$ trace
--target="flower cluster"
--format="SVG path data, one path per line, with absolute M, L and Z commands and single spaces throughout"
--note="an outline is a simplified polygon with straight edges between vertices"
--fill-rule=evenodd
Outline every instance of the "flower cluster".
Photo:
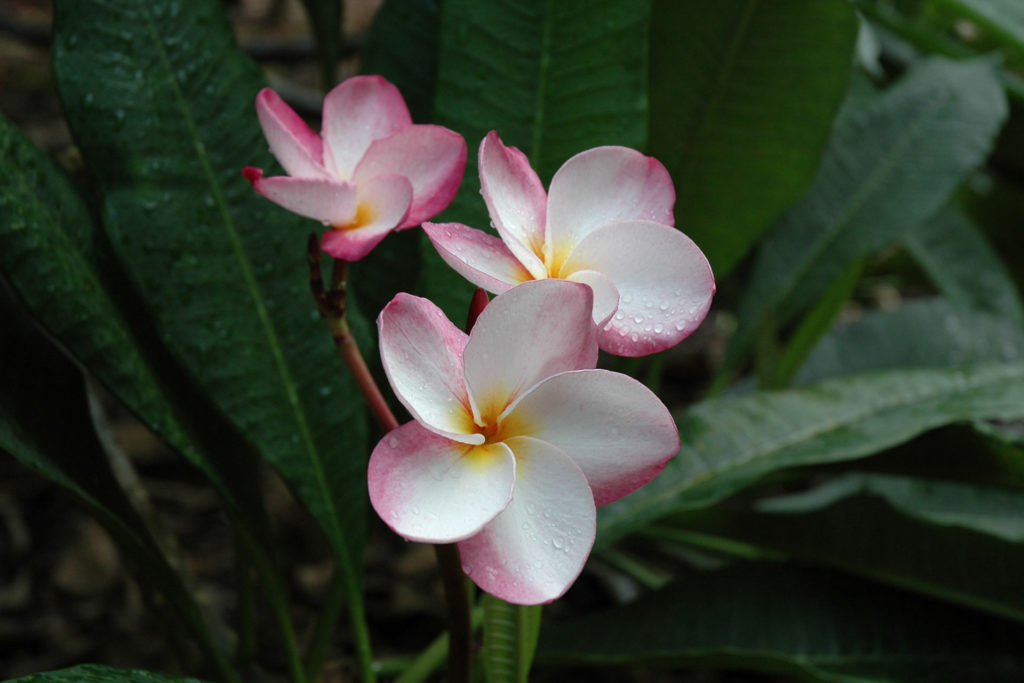
M 368 472 L 369 500 L 392 530 L 409 540 L 458 544 L 465 572 L 483 589 L 510 602 L 535 605 L 560 597 L 579 575 L 595 540 L 596 507 L 621 498 L 654 478 L 679 449 L 678 431 L 667 409 L 651 391 L 629 376 L 596 368 L 599 349 L 630 357 L 666 350 L 691 333 L 706 316 L 716 286 L 707 260 L 692 241 L 673 227 L 674 188 L 666 169 L 656 160 L 624 147 L 597 147 L 574 156 L 554 175 L 547 193 L 522 151 L 505 145 L 493 130 L 479 145 L 479 169 L 482 193 L 498 237 L 458 223 L 424 223 L 446 207 L 458 188 L 465 161 L 466 147 L 460 135 L 438 126 L 414 125 L 396 88 L 378 77 L 357 77 L 339 84 L 325 99 L 322 136 L 317 136 L 269 89 L 257 96 L 257 111 L 271 150 L 291 177 L 264 177 L 260 169 L 243 170 L 257 192 L 286 208 L 328 224 L 323 250 L 346 261 L 362 258 L 392 230 L 421 225 L 442 258 L 472 283 L 500 295 L 483 310 L 469 335 L 459 330 L 430 300 L 399 293 L 378 318 L 381 357 L 390 385 L 414 419 L 387 434 L 372 452 Z

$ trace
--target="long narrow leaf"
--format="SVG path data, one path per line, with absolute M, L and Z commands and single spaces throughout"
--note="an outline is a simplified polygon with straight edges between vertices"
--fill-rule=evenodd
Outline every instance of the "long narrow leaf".
M 955 187 L 985 158 L 1008 111 L 1004 95 L 991 61 L 979 60 L 958 63 L 935 58 L 923 62 L 882 97 L 839 117 L 817 178 L 802 201 L 779 220 L 762 244 L 752 278 L 740 307 L 739 326 L 727 353 L 726 370 L 736 364 L 769 314 L 778 325 L 786 325 L 807 308 L 852 260 L 898 239 L 941 207 Z
M 711 3 L 698 0 L 659 0 L 653 3 L 651 29 L 650 152 L 667 164 L 677 189 L 676 224 L 702 247 L 718 277 L 724 277 L 786 207 L 793 203 L 812 181 L 849 77 L 858 22 L 853 10 L 845 1 L 775 2 L 760 0 L 725 0 Z
M 980 418 L 1017 418 L 1024 415 L 1024 363 L 987 365 L 961 369 L 898 370 L 861 375 L 792 390 L 713 399 L 698 404 L 677 417 L 683 449 L 654 481 L 625 499 L 600 510 L 598 545 L 604 545 L 665 514 L 707 506 L 747 486 L 768 473 L 791 467 L 842 461 L 863 457 L 906 441 L 922 432 L 950 423 Z
M 238 170 L 245 165 L 274 166 L 254 114 L 253 98 L 264 82 L 254 64 L 236 49 L 220 3 L 210 0 L 101 0 L 90 4 L 69 0 L 55 4 L 54 73 L 67 118 L 102 197 L 104 225 L 116 253 L 141 293 L 162 342 L 222 414 L 281 473 L 324 530 L 344 574 L 354 615 L 361 614 L 359 580 L 365 521 L 365 417 L 358 394 L 318 317 L 307 290 L 306 235 L 320 226 L 283 211 L 254 194 Z

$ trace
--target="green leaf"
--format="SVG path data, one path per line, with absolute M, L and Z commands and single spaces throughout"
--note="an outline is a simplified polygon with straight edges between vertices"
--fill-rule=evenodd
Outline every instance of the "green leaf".
M 760 384 L 765 388 L 783 388 L 789 385 L 800 366 L 820 339 L 831 327 L 854 291 L 864 265 L 864 259 L 856 259 L 845 269 L 827 289 L 807 314 L 801 320 L 798 326 L 786 343 L 784 351 L 774 363 L 765 370 L 769 377 L 768 383 L 762 380 Z
M 11 680 L 10 683 L 82 683 L 112 681 L 123 683 L 202 683 L 199 679 L 159 673 L 135 669 L 127 669 L 89 664 L 85 664 L 57 671 L 34 674 Z
M 425 123 L 431 120 L 437 76 L 437 67 L 440 24 L 440 9 L 436 0 L 386 0 L 378 11 L 362 53 L 362 72 L 381 75 L 396 85 L 402 93 L 415 122 Z
M 942 293 L 952 302 L 966 308 L 974 308 L 994 314 L 1019 325 L 1024 325 L 1024 304 L 1006 267 L 980 230 L 968 216 L 959 210 L 951 208 L 942 212 L 934 219 L 922 223 L 905 237 L 904 245 Z
M 486 593 L 481 603 L 484 609 L 483 646 L 480 653 L 488 683 L 524 683 L 528 682 L 541 623 L 541 605 L 531 606 L 513 605 Z
M 676 224 L 702 247 L 719 279 L 728 273 L 784 209 L 797 200 L 812 180 L 850 73 L 858 22 L 853 9 L 845 2 L 834 0 L 815 2 L 767 2 L 760 0 L 731 0 L 709 3 L 698 0 L 658 0 L 653 3 L 651 29 L 650 138 L 648 151 L 665 163 L 673 177 L 677 191 Z
M 139 579 L 166 598 L 211 663 L 226 680 L 238 680 L 224 656 L 222 646 L 211 634 L 198 607 L 150 534 L 148 528 L 116 480 L 92 426 L 81 372 L 53 346 L 25 315 L 5 287 L 0 286 L 0 313 L 4 321 L 4 332 L 0 337 L 0 388 L 0 448 L 34 471 L 72 493 L 106 529 L 128 559 L 137 566 Z
M 138 417 L 207 476 L 216 487 L 268 592 L 281 583 L 272 566 L 273 548 L 264 547 L 266 524 L 262 500 L 262 484 L 254 450 L 230 424 L 219 415 L 209 399 L 188 382 L 184 370 L 166 351 L 146 317 L 142 305 L 75 190 L 61 171 L 5 119 L 0 120 L 0 267 L 26 306 L 71 355 L 84 365 Z
M 568 664 L 601 667 L 639 663 L 757 671 L 782 674 L 786 680 L 845 682 L 962 683 L 966 681 L 1017 681 L 1024 673 L 1024 664 L 1016 644 L 1022 633 L 1016 625 L 900 591 L 817 570 L 767 564 L 744 564 L 720 571 L 689 574 L 675 583 L 632 604 L 547 625 L 541 637 L 537 660 L 541 665 Z
M 227 425 L 216 424 L 211 414 L 201 414 L 202 397 L 187 394 L 187 389 L 173 379 L 182 372 L 151 339 L 152 333 L 140 319 L 126 320 L 121 310 L 138 311 L 138 303 L 130 298 L 134 294 L 106 253 L 92 217 L 64 174 L 7 120 L 0 116 L 0 267 L 19 296 L 49 332 L 149 427 L 206 474 L 250 526 L 250 533 L 259 538 L 263 524 L 260 486 L 246 448 Z M 179 394 L 177 406 L 170 405 L 167 386 Z M 209 450 L 202 454 L 194 443 L 197 436 Z M 188 413 L 189 429 L 180 422 L 182 413 Z
M 886 369 L 935 367 L 948 368 L 992 362 L 1013 362 L 1024 358 L 1024 330 L 1010 321 L 974 310 L 968 310 L 952 305 L 945 299 L 936 297 L 905 302 L 896 310 L 868 312 L 857 321 L 838 327 L 818 344 L 801 368 L 795 380 L 796 384 L 810 384 L 824 379 Z
M 984 532 L 974 531 L 962 522 L 971 514 L 964 499 L 945 512 L 948 516 L 938 524 L 939 510 L 910 516 L 904 508 L 896 509 L 871 490 L 867 495 L 852 496 L 804 514 L 786 514 L 782 511 L 764 512 L 721 508 L 687 512 L 671 519 L 674 527 L 749 545 L 775 554 L 784 553 L 795 560 L 825 565 L 1002 616 L 1024 622 L 1024 599 L 1018 587 L 1024 568 L 1024 544 L 1009 542 L 992 533 L 995 527 L 1007 532 L 1009 527 L 990 520 Z M 993 501 L 988 509 L 1007 505 L 1006 497 Z M 979 507 L 975 507 L 973 525 L 979 524 Z M 950 524 L 948 520 L 958 513 L 960 524 Z M 1012 509 L 1004 509 L 1004 515 L 1012 515 Z M 1009 493 L 1019 499 L 1024 493 Z
M 1024 493 L 974 485 L 969 483 L 933 480 L 911 477 L 859 472 L 848 472 L 803 492 L 764 499 L 757 503 L 756 509 L 762 512 L 789 514 L 804 514 L 825 508 L 840 500 L 853 496 L 875 497 L 885 501 L 904 515 L 937 525 L 961 528 L 987 534 L 1015 544 L 1024 541 Z
M 506 144 L 521 148 L 545 183 L 570 156 L 594 146 L 616 144 L 642 149 L 646 141 L 646 93 L 649 4 L 642 0 L 479 2 L 472 0 L 445 0 L 443 4 L 434 120 L 464 135 L 470 151 L 462 188 L 450 208 L 437 221 L 454 220 L 484 230 L 490 222 L 479 192 L 475 150 L 484 136 L 494 128 Z M 465 317 L 473 288 L 442 262 L 428 242 L 424 247 L 424 272 L 420 290 L 456 320 Z
M 878 99 L 840 115 L 817 177 L 802 201 L 782 217 L 762 243 L 750 283 L 740 307 L 739 326 L 727 353 L 726 370 L 733 368 L 769 315 L 782 327 L 808 308 L 852 260 L 897 240 L 944 205 L 951 191 L 985 158 L 1007 113 L 1005 98 L 990 60 L 953 62 L 933 57 L 916 65 L 907 76 Z
M 185 372 L 250 444 L 280 472 L 325 531 L 348 586 L 351 609 L 361 613 L 360 570 L 366 518 L 365 464 L 366 422 L 358 392 L 336 352 L 307 292 L 306 235 L 321 226 L 289 214 L 254 194 L 239 172 L 246 164 L 275 168 L 253 111 L 253 98 L 264 82 L 256 66 L 235 48 L 231 31 L 218 1 L 106 0 L 86 4 L 70 1 L 56 3 L 53 57 L 56 83 L 72 130 L 103 200 L 103 221 L 114 250 L 140 292 L 159 337 Z
M 953 370 L 929 369 L 880 372 L 831 381 L 805 388 L 712 399 L 696 404 L 677 418 L 683 448 L 656 479 L 642 489 L 599 511 L 598 548 L 641 527 L 647 522 L 674 512 L 708 506 L 742 489 L 769 473 L 791 467 L 842 461 L 863 457 L 906 441 L 922 432 L 950 423 L 980 418 L 1012 419 L 1024 415 L 1024 363 L 987 365 Z
M 1024 6 L 1014 0 L 934 0 L 937 4 L 945 6 L 951 10 L 963 14 L 980 25 L 985 30 L 991 33 L 1000 40 L 1014 45 L 1018 50 L 1024 50 Z

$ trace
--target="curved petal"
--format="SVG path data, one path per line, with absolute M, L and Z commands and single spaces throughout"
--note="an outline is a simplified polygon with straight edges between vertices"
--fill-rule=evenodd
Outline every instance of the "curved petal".
M 462 136 L 444 127 L 432 125 L 412 125 L 388 137 L 373 142 L 355 168 L 354 179 L 361 184 L 365 180 L 383 174 L 397 174 L 408 178 L 413 188 L 413 198 L 409 213 L 401 227 L 415 226 L 443 211 L 455 196 L 461 181 L 466 161 L 466 145 Z
M 600 328 L 608 322 L 619 306 L 619 293 L 613 282 L 606 275 L 594 270 L 582 270 L 571 273 L 566 279 L 575 282 L 579 282 L 590 286 L 594 294 L 594 305 L 592 315 L 595 324 Z
M 457 223 L 436 224 L 427 222 L 423 224 L 423 228 L 440 256 L 451 267 L 473 284 L 494 293 L 501 294 L 517 284 L 533 279 L 530 273 L 524 268 L 501 240 L 485 232 Z
M 541 380 L 563 371 L 595 367 L 597 358 L 596 328 L 592 321 L 593 293 L 589 286 L 562 280 L 546 279 L 524 283 L 495 298 L 479 316 L 464 350 L 464 370 L 471 404 L 478 424 L 494 426 L 502 411 L 522 393 Z
M 358 211 L 348 225 L 337 225 L 336 229 L 325 232 L 322 241 L 322 249 L 334 257 L 350 261 L 361 260 L 393 230 L 399 226 L 407 213 L 412 195 L 412 190 L 407 178 L 395 175 L 386 175 L 376 177 L 360 185 L 358 192 Z
M 411 125 L 412 121 L 405 103 L 397 88 L 381 76 L 354 76 L 339 84 L 326 95 L 323 104 L 322 138 L 325 144 L 324 152 L 325 164 L 337 177 L 351 180 L 357 165 L 374 140 L 387 137 Z
M 547 245 L 552 255 L 550 265 L 558 266 L 578 242 L 595 229 L 614 221 L 645 220 L 673 226 L 674 188 L 668 172 L 660 162 L 629 148 L 608 146 L 587 150 L 572 157 L 557 171 L 550 184 L 546 230 Z
M 544 229 L 547 206 L 547 196 L 537 175 L 530 166 L 528 159 L 518 148 L 504 145 L 496 132 L 492 130 L 481 142 L 478 157 L 478 163 L 482 194 L 495 227 L 510 250 L 536 279 L 547 277 L 548 271 L 541 258 L 544 247 Z
M 520 604 L 539 604 L 553 601 L 565 593 L 581 572 L 594 542 L 596 530 L 596 512 L 591 492 L 581 471 L 564 453 L 544 442 L 528 438 L 516 438 L 507 443 L 517 457 L 516 484 L 510 504 L 479 533 L 459 543 L 464 572 L 483 590 L 509 602 Z
M 451 543 L 474 535 L 509 504 L 515 480 L 516 461 L 508 447 L 500 443 L 483 446 L 472 446 L 448 440 L 429 431 L 416 422 L 409 422 L 386 435 L 373 450 L 368 467 L 368 482 L 370 501 L 377 513 L 396 533 L 410 540 L 435 543 Z
M 483 436 L 478 434 L 472 419 L 462 368 L 463 353 L 468 337 L 448 320 L 440 309 L 429 300 L 400 292 L 382 311 L 378 319 L 381 359 L 388 379 L 398 398 L 414 417 L 428 429 L 449 438 L 468 443 L 483 443 Z
M 633 491 L 653 479 L 679 451 L 680 442 L 676 425 L 668 410 L 655 395 L 641 383 L 625 375 L 596 369 L 562 373 L 550 378 L 530 390 L 511 409 L 502 423 L 502 432 L 510 436 L 527 435 L 550 443 L 568 455 L 584 472 L 599 506 L 609 503 Z
M 357 189 L 354 183 L 318 178 L 296 178 L 284 176 L 263 177 L 262 170 L 247 166 L 243 171 L 243 175 L 251 182 L 255 191 L 279 205 L 302 216 L 319 220 L 326 224 L 344 224 L 353 220 L 357 211 Z
M 256 108 L 259 121 L 271 151 L 289 175 L 295 177 L 329 177 L 323 165 L 323 152 L 321 138 L 310 130 L 306 123 L 270 88 L 264 88 L 258 94 L 256 100 Z
M 704 319 L 710 307 L 715 288 L 714 278 L 708 261 L 692 240 L 673 227 L 645 221 L 632 221 L 608 225 L 592 233 L 577 245 L 563 267 L 563 271 L 596 270 L 609 277 L 618 289 L 620 298 L 618 310 L 600 333 L 599 342 L 603 350 L 622 356 L 642 356 L 672 347 L 693 332 Z

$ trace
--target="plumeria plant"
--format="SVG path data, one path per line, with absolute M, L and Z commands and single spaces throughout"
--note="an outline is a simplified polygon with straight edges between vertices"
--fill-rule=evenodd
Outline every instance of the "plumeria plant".
M 233 10 L 218 0 L 54 0 L 48 57 L 72 148 L 38 147 L 34 121 L 0 117 L 0 312 L 0 490 L 0 679 L 43 681 L 338 681 L 710 680 L 909 681 L 1024 681 L 1024 528 L 1024 253 L 1018 227 L 1024 204 L 1024 21 L 1011 1 L 929 0 L 487 2 L 384 0 L 367 32 L 342 38 L 340 3 L 307 0 L 321 82 L 312 90 L 265 51 L 237 47 Z M 68 492 L 103 526 L 146 601 L 145 629 L 161 629 L 168 646 L 137 648 L 126 631 L 40 668 L 38 633 L 10 606 L 50 613 L 76 597 L 46 587 L 49 552 L 30 550 L 12 519 L 34 520 L 35 490 Z M 170 529 L 166 507 L 149 496 L 152 466 L 119 440 L 111 415 L 128 412 L 160 441 L 167 462 L 218 502 L 210 540 L 200 547 Z M 302 553 L 315 554 L 332 575 L 313 583 Z M 282 488 L 304 515 L 283 519 Z

